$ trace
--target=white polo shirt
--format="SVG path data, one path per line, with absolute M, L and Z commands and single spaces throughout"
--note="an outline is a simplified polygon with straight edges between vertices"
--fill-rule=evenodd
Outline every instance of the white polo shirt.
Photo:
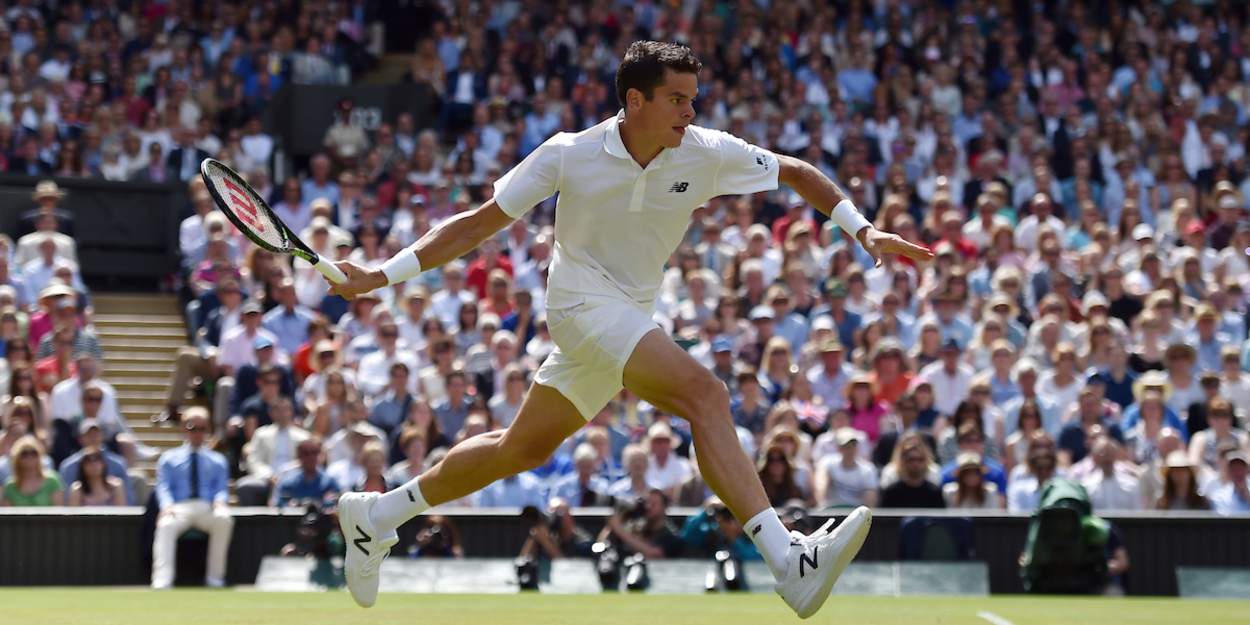
M 683 238 L 693 210 L 712 197 L 753 193 L 777 188 L 779 167 L 774 154 L 726 133 L 690 125 L 679 148 L 665 148 L 644 170 L 628 153 L 618 132 L 622 113 L 580 133 L 557 133 L 495 183 L 495 200 L 506 214 L 516 219 L 549 196 L 558 193 L 553 259 L 547 297 L 547 308 L 568 308 L 583 302 L 587 295 L 623 298 L 644 308 L 654 305 L 662 282 L 664 265 Z

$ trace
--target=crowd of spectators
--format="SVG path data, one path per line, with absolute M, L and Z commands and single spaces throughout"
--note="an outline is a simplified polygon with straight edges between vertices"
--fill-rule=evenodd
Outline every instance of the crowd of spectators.
M 194 346 L 180 352 L 164 419 L 174 420 L 194 378 L 215 389 L 210 421 L 241 503 L 328 501 L 345 489 L 387 490 L 427 469 L 452 445 L 512 422 L 533 372 L 554 347 L 545 323 L 544 294 L 554 248 L 555 199 L 546 201 L 465 258 L 403 284 L 348 301 L 325 295 L 325 282 L 309 265 L 253 247 L 216 210 L 189 163 L 213 154 L 244 172 L 299 236 L 323 256 L 375 267 L 442 221 L 491 198 L 493 181 L 555 132 L 579 132 L 617 111 L 612 75 L 626 43 L 644 37 L 687 42 L 704 62 L 696 122 L 809 161 L 841 184 L 876 226 L 933 246 L 932 264 L 886 258 L 881 266 L 790 190 L 714 199 L 695 212 L 686 239 L 672 256 L 656 306 L 655 319 L 731 389 L 734 422 L 775 506 L 797 498 L 811 506 L 980 507 L 1030 511 L 1046 481 L 1057 476 L 1084 484 L 1098 510 L 1208 508 L 1224 513 L 1250 513 L 1247 467 L 1250 392 L 1246 283 L 1250 281 L 1246 109 L 1250 102 L 1250 23 L 1243 3 L 1178 1 L 1166 6 L 1133 2 L 1027 5 L 1009 2 L 926 3 L 580 2 L 567 5 L 451 2 L 418 40 L 408 77 L 437 95 L 424 119 L 405 113 L 368 133 L 353 124 L 350 100 L 305 171 L 273 185 L 272 143 L 254 116 L 276 84 L 298 75 L 291 50 L 317 51 L 322 30 L 351 38 L 364 10 L 344 3 L 205 5 L 199 20 L 189 4 L 171 2 L 112 12 L 66 3 L 54 15 L 20 3 L 6 14 L 15 27 L 0 37 L 25 55 L 7 66 L 9 111 L 0 103 L 0 147 L 29 173 L 66 170 L 60 164 L 74 123 L 45 122 L 50 111 L 79 111 L 82 155 L 99 150 L 104 173 L 124 155 L 133 174 L 188 179 L 194 211 L 180 229 Z M 685 422 L 623 392 L 541 468 L 497 483 L 456 505 L 544 507 L 551 496 L 576 505 L 661 492 L 666 501 L 699 507 L 709 498 Z M 32 295 L 24 267 L 8 274 L 16 317 L 30 310 Z M 71 325 L 47 341 L 62 363 L 82 355 Z M 233 104 L 211 110 L 195 98 L 205 90 L 217 97 L 234 90 Z M 42 231 L 65 229 L 53 210 L 39 215 Z M 22 468 L 21 493 L 47 488 Z M 53 255 L 62 248 L 51 236 L 32 253 Z M 62 47 L 80 23 L 94 35 Z M 60 304 L 32 313 L 48 327 Z M 178 150 L 162 170 L 149 159 Z M 211 59 L 213 79 L 193 85 Z M 69 79 L 41 76 L 66 64 Z

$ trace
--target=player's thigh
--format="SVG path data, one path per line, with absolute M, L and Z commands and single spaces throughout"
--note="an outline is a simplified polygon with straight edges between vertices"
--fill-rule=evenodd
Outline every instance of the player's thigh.
M 541 384 L 536 383 L 531 385 L 516 417 L 510 426 L 504 431 L 500 444 L 502 452 L 520 454 L 544 461 L 566 439 L 586 424 L 586 420 L 574 404 L 555 389 Z
M 708 414 L 723 413 L 728 416 L 728 394 L 724 385 L 703 366 L 680 347 L 659 328 L 644 336 L 638 343 L 625 365 L 623 379 L 624 386 L 636 395 L 665 411 L 690 420 Z

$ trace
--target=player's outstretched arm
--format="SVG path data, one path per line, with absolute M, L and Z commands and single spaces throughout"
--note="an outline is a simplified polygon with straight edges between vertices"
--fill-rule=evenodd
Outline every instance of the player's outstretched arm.
M 358 295 L 414 277 L 422 271 L 439 267 L 460 257 L 477 247 L 483 240 L 497 233 L 514 221 L 491 199 L 474 210 L 458 214 L 441 223 L 416 242 L 376 269 L 366 269 L 344 260 L 334 264 L 347 275 L 347 282 L 329 287 L 329 293 L 351 299 Z
M 778 154 L 779 182 L 790 187 L 815 208 L 830 217 L 833 222 L 844 230 L 853 234 L 855 239 L 864 247 L 880 266 L 883 254 L 900 254 L 917 261 L 927 261 L 933 258 L 932 252 L 926 247 L 909 242 L 895 234 L 878 230 L 860 214 L 846 193 L 815 167 L 797 158 Z

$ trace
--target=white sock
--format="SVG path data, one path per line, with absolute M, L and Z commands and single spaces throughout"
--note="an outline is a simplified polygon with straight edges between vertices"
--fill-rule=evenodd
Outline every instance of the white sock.
M 430 505 L 426 501 L 421 492 L 418 482 L 418 478 L 413 478 L 410 482 L 399 488 L 380 495 L 371 510 L 369 516 L 371 522 L 380 535 L 384 535 L 396 529 L 405 522 L 429 509 Z
M 758 549 L 779 583 L 784 579 L 788 571 L 788 563 L 787 558 L 790 547 L 790 535 L 773 508 L 767 508 L 744 524 L 744 529 Z

